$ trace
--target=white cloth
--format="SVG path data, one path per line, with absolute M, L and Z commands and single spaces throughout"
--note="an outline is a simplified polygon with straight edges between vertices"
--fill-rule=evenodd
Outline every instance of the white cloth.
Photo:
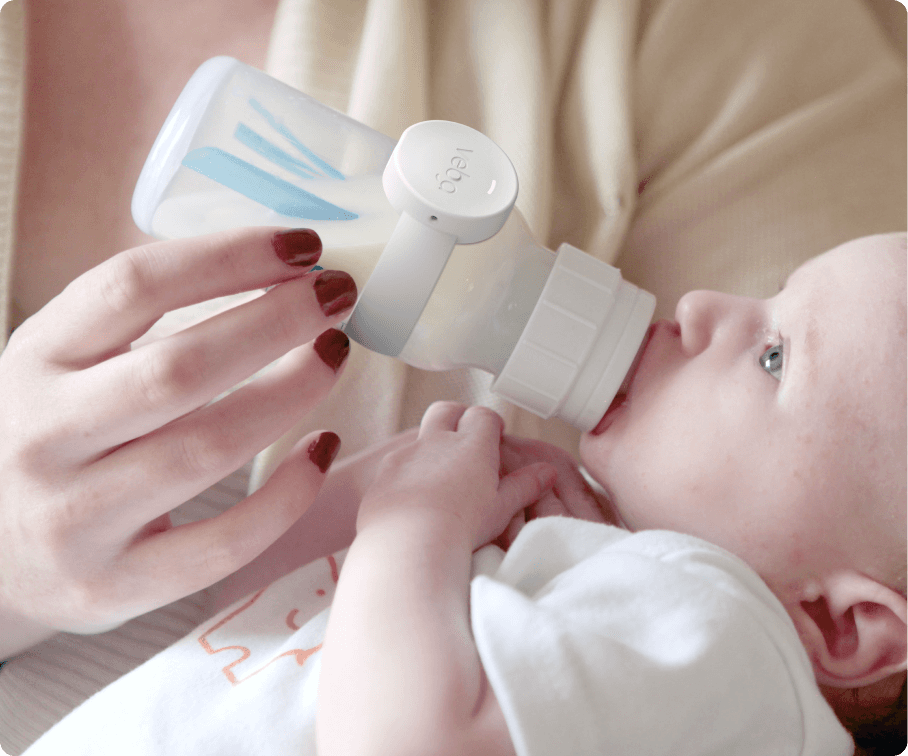
M 271 585 L 236 602 L 133 671 L 90 698 L 42 736 L 25 752 L 31 756 L 122 756 L 262 756 L 315 756 L 314 728 L 321 645 L 344 551 L 296 569 Z
M 493 575 L 475 578 L 470 591 L 473 634 L 490 683 L 501 705 L 518 756 L 575 756 L 581 754 L 636 754 L 676 756 L 836 756 L 853 753 L 852 741 L 817 688 L 809 658 L 786 611 L 761 579 L 740 558 L 691 536 L 665 531 L 628 532 L 611 526 L 564 518 L 546 518 L 527 524 Z
M 492 545 L 476 554 L 471 592 L 471 615 L 478 651 L 503 711 L 519 756 L 629 753 L 693 755 L 838 756 L 852 753 L 852 742 L 817 689 L 809 660 L 784 609 L 757 575 L 733 555 L 693 537 L 661 531 L 628 532 L 606 525 L 564 518 L 543 518 L 526 525 L 506 555 Z M 300 568 L 265 589 L 239 601 L 148 662 L 97 694 L 48 732 L 25 753 L 29 756 L 122 754 L 126 748 L 131 756 L 216 756 L 314 754 L 314 723 L 321 645 L 343 553 Z

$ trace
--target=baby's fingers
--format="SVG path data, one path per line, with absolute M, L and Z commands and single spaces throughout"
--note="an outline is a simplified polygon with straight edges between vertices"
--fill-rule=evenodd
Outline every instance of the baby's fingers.
M 538 462 L 519 469 L 505 476 L 500 482 L 498 492 L 498 499 L 503 509 L 510 510 L 509 518 L 516 512 L 529 506 L 534 503 L 554 484 L 557 474 L 556 470 L 550 463 Z
M 304 437 L 262 488 L 217 517 L 181 526 L 152 536 L 132 546 L 126 556 L 126 567 L 131 574 L 146 576 L 146 585 L 158 585 L 167 595 L 156 596 L 155 606 L 202 589 L 231 574 L 251 561 L 281 536 L 305 513 L 317 496 L 326 474 L 340 447 L 340 438 L 332 432 L 317 431 Z
M 557 475 L 555 468 L 548 463 L 534 463 L 513 472 L 502 478 L 499 484 L 497 500 L 493 511 L 484 523 L 473 544 L 475 548 L 487 543 L 500 534 L 507 528 L 514 515 L 537 501 L 554 483 Z
M 517 512 L 508 524 L 506 529 L 492 542 L 503 550 L 507 551 L 527 522 L 526 510 L 522 509 Z

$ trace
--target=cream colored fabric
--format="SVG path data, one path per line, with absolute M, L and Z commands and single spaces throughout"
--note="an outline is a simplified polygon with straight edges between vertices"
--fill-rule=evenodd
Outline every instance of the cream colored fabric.
M 639 175 L 647 183 L 638 203 L 634 226 L 618 260 L 627 278 L 659 294 L 658 314 L 671 316 L 676 298 L 692 288 L 710 288 L 758 296 L 773 294 L 797 264 L 848 239 L 872 233 L 906 230 L 905 63 L 892 50 L 863 4 L 849 0 L 764 0 L 754 3 L 672 0 L 655 3 L 638 48 L 635 102 Z M 699 50 L 694 68 L 691 49 Z
M 660 314 L 670 315 L 681 292 L 703 287 L 760 295 L 772 294 L 787 274 L 806 258 L 856 235 L 906 229 L 905 66 L 860 0 L 343 0 L 281 0 L 267 64 L 269 72 L 394 138 L 411 122 L 429 118 L 455 119 L 485 132 L 502 146 L 517 167 L 521 186 L 518 205 L 539 239 L 554 247 L 565 241 L 622 267 L 626 278 L 658 295 Z M 252 486 L 267 477 L 295 437 L 318 426 L 338 431 L 347 454 L 415 423 L 431 401 L 442 397 L 489 404 L 507 416 L 509 431 L 575 447 L 576 431 L 505 406 L 488 393 L 489 378 L 476 372 L 423 373 L 354 346 L 345 375 L 327 402 L 257 461 Z M 0 11 L 0 312 L 6 317 L 21 106 L 22 0 L 14 0 Z M 116 664 L 92 652 L 83 654 L 75 682 L 22 695 L 9 690 L 8 721 L 16 719 L 22 746 L 56 718 L 87 696 L 82 680 L 104 685 Z M 160 611 L 160 649 L 173 637 L 167 618 L 189 599 Z M 111 654 L 128 641 L 123 628 L 96 639 Z M 53 664 L 53 649 L 38 647 Z

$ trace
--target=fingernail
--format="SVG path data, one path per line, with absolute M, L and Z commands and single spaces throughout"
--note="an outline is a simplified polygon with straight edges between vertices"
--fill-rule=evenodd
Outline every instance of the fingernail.
M 318 438 L 310 444 L 308 451 L 308 455 L 310 459 L 318 468 L 324 474 L 332 463 L 338 453 L 341 443 L 339 436 L 333 432 L 327 431 L 320 434 Z
M 349 339 L 345 333 L 337 329 L 328 329 L 316 338 L 313 345 L 315 351 L 326 365 L 336 372 L 343 363 L 349 352 Z
M 332 316 L 354 305 L 357 297 L 357 291 L 355 283 L 351 276 L 346 272 L 334 270 L 324 270 L 318 274 L 313 285 L 318 301 L 325 315 Z
M 288 265 L 302 267 L 314 265 L 320 257 L 322 250 L 322 244 L 320 238 L 316 232 L 310 229 L 289 229 L 275 232 L 272 237 L 272 245 L 275 252 L 280 259 Z

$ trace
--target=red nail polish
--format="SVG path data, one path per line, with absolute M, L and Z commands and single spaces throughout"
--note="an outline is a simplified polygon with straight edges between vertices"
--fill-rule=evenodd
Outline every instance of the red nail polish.
M 355 305 L 357 296 L 357 291 L 355 283 L 351 276 L 346 272 L 334 270 L 325 270 L 320 272 L 314 282 L 313 287 L 322 310 L 326 316 L 332 316 Z
M 314 350 L 326 365 L 336 372 L 344 362 L 349 352 L 349 339 L 345 333 L 337 329 L 328 329 L 317 337 L 313 344 Z
M 320 238 L 316 232 L 310 229 L 289 229 L 275 232 L 272 237 L 272 246 L 278 257 L 286 264 L 297 267 L 302 267 L 314 265 L 320 257 L 322 250 L 322 244 Z
M 339 436 L 333 432 L 327 431 L 322 433 L 315 441 L 311 443 L 308 449 L 308 455 L 310 459 L 318 468 L 323 474 L 327 471 L 338 453 L 341 443 Z

